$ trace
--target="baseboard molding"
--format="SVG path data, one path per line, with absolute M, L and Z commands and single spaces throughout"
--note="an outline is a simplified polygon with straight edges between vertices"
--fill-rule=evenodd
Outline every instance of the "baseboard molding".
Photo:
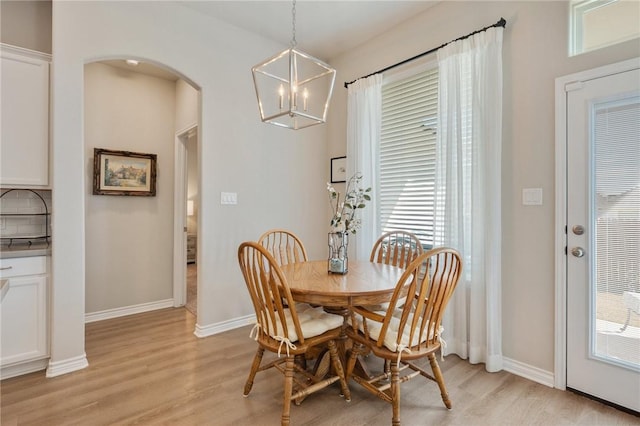
M 140 313 L 166 308 L 173 307 L 173 299 L 167 299 L 154 302 L 143 303 L 141 304 L 95 312 L 85 314 L 85 323 L 89 323 L 109 319 Z
M 46 359 L 41 359 L 19 364 L 7 366 L 3 366 L 0 370 L 0 380 L 2 380 L 26 374 L 46 369 L 48 364 L 48 358 L 44 358 Z
M 554 375 L 553 373 L 509 358 L 503 357 L 503 369 L 506 371 L 541 384 L 549 387 L 554 388 Z
M 83 355 L 68 359 L 54 362 L 50 360 L 46 373 L 46 377 L 50 378 L 69 373 L 86 368 L 89 365 L 85 353 Z
M 200 338 L 203 338 L 245 326 L 249 324 L 255 323 L 255 314 L 251 314 L 253 315 L 249 315 L 213 324 L 206 326 L 201 326 L 198 324 L 196 324 L 194 335 Z

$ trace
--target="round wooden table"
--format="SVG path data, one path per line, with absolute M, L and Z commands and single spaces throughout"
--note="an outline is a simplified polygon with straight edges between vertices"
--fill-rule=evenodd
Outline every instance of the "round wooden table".
M 281 267 L 295 301 L 324 306 L 326 308 L 338 308 L 347 309 L 351 306 L 380 304 L 389 301 L 394 290 L 404 270 L 394 266 L 366 261 L 349 261 L 349 269 L 347 274 L 343 275 L 328 272 L 327 260 L 321 260 L 289 264 Z
M 328 272 L 327 260 L 320 260 L 289 264 L 281 267 L 282 271 L 286 278 L 294 300 L 300 302 L 323 306 L 324 311 L 344 316 L 344 327 L 347 327 L 350 306 L 373 305 L 380 304 L 389 301 L 404 271 L 403 269 L 394 266 L 366 261 L 349 261 L 349 271 L 343 275 Z M 323 377 L 329 370 L 329 360 L 328 353 L 319 354 L 314 370 L 314 374 L 319 377 Z M 347 337 L 344 328 L 342 338 L 337 343 L 342 363 L 346 366 L 347 354 Z M 358 375 L 365 378 L 372 377 L 362 359 L 358 359 L 355 368 Z

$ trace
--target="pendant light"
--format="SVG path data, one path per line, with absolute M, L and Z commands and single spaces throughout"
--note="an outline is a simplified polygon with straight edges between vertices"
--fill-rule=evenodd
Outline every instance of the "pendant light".
M 289 48 L 253 67 L 252 71 L 261 119 L 264 122 L 295 130 L 300 129 L 325 122 L 335 79 L 336 71 L 324 62 L 308 54 L 296 49 L 296 0 L 292 1 L 292 39 Z

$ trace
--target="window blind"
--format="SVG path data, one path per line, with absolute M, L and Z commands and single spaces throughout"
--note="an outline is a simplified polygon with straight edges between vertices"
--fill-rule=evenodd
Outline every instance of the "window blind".
M 596 268 L 598 290 L 620 294 L 624 291 L 640 292 L 640 97 L 636 96 L 625 99 L 595 105 L 593 118 L 594 122 L 595 186 L 595 204 L 597 217 L 596 248 L 597 259 Z
M 383 85 L 382 92 L 382 120 L 379 159 L 379 193 L 378 198 L 380 229 L 384 232 L 395 230 L 403 230 L 415 233 L 426 247 L 433 246 L 433 229 L 436 129 L 438 93 L 438 69 L 434 68 L 401 80 Z

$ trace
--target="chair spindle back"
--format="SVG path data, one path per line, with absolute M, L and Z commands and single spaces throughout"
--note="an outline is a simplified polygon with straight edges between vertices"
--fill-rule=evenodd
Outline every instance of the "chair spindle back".
M 260 244 L 253 242 L 244 242 L 238 248 L 238 259 L 256 314 L 256 321 L 259 325 L 258 340 L 272 347 L 274 342 L 268 343 L 268 336 L 281 336 L 288 339 L 291 333 L 295 332 L 299 342 L 304 344 L 304 337 L 301 330 L 293 298 L 285 278 L 276 261 L 268 250 Z M 287 323 L 287 310 L 291 320 Z M 293 325 L 294 331 L 288 328 Z
M 259 243 L 269 251 L 279 266 L 283 266 L 292 263 L 304 262 L 308 260 L 307 253 L 302 241 L 292 232 L 282 229 L 271 229 L 259 237 Z
M 382 235 L 375 243 L 370 256 L 370 261 L 378 263 L 390 264 L 404 269 L 417 257 L 423 253 L 423 249 L 422 244 L 415 234 L 405 231 L 391 231 Z
M 437 248 L 427 251 L 419 256 L 409 265 L 401 278 L 395 290 L 381 330 L 377 345 L 382 346 L 390 323 L 394 317 L 394 311 L 400 299 L 406 294 L 406 301 L 401 311 L 398 328 L 396 344 L 405 346 L 412 350 L 427 349 L 440 344 L 439 337 L 443 313 L 456 287 L 462 272 L 462 265 L 460 254 L 455 250 L 448 248 Z M 411 282 L 407 287 L 401 284 L 407 282 Z M 408 342 L 405 335 L 409 335 Z

